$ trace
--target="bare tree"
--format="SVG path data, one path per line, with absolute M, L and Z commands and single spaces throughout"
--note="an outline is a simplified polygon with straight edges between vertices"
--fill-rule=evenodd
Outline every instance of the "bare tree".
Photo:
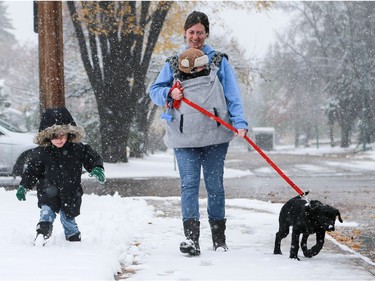
M 0 0 L 0 48 L 4 50 L 10 50 L 12 47 L 16 42 L 16 40 L 14 36 L 10 31 L 10 30 L 14 29 L 11 23 L 11 21 L 7 13 L 7 7 L 2 0 L 1 2 Z M 1 52 L 0 55 L 0 79 L 4 77 L 6 75 L 9 68 L 11 64 L 7 52 Z
M 163 26 L 164 21 L 173 2 L 165 1 L 152 2 L 144 1 L 97 1 L 79 2 L 67 1 L 68 6 L 79 45 L 83 63 L 96 98 L 100 120 L 100 129 L 103 159 L 108 162 L 127 162 L 126 148 L 128 144 L 130 127 L 137 113 L 139 100 L 143 97 L 146 91 L 145 81 L 152 54 Z
M 274 88 L 270 89 L 275 91 L 273 97 L 279 98 L 287 94 L 288 104 L 303 101 L 300 105 L 295 104 L 296 113 L 303 109 L 295 120 L 302 121 L 306 124 L 317 116 L 321 115 L 323 106 L 327 115 L 325 123 L 329 125 L 331 143 L 334 144 L 333 133 L 333 126 L 336 122 L 341 130 L 341 146 L 346 147 L 350 146 L 352 133 L 358 126 L 361 133 L 359 137 L 359 142 L 370 142 L 374 135 L 374 109 L 373 73 L 374 55 L 373 16 L 375 12 L 375 4 L 371 2 L 321 2 L 308 1 L 304 2 L 291 2 L 287 4 L 294 13 L 293 23 L 287 33 L 278 41 L 279 53 L 269 55 L 268 68 L 273 75 Z M 319 127 L 323 127 L 324 123 L 318 122 L 315 126 L 317 135 Z M 278 69 L 271 64 L 272 59 L 277 63 Z M 298 134 L 300 125 L 294 128 Z M 309 116 L 311 109 L 316 112 Z M 280 112 L 286 112 L 279 106 Z M 277 87 L 285 92 L 275 90 Z M 302 93 L 306 93 L 304 101 Z M 299 85 L 299 89 L 294 87 Z

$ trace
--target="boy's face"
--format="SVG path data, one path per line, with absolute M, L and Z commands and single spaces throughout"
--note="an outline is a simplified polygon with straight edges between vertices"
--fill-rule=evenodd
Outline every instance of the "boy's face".
M 68 139 L 68 135 L 66 134 L 62 134 L 58 135 L 53 135 L 51 139 L 51 143 L 58 148 L 59 148 L 63 147 L 65 143 L 66 143 Z

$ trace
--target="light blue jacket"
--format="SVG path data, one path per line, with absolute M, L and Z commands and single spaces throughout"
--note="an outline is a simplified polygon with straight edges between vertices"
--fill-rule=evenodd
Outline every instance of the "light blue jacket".
M 248 124 L 245 118 L 241 97 L 236 76 L 231 66 L 225 56 L 220 64 L 220 68 L 218 72 L 218 76 L 224 90 L 224 96 L 225 96 L 232 125 L 237 129 L 248 129 Z M 155 82 L 150 86 L 150 97 L 155 104 L 161 106 L 166 106 L 167 96 L 173 84 L 174 79 L 173 75 L 173 71 L 169 62 L 166 62 Z M 210 62 L 216 51 L 210 46 L 206 44 L 202 50 L 206 54 L 208 55 Z

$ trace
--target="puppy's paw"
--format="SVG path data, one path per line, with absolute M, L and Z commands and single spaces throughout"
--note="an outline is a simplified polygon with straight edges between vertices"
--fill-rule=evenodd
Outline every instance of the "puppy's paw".
M 310 258 L 314 256 L 314 254 L 311 250 L 307 249 L 302 251 L 304 252 L 303 253 L 305 257 Z
M 299 257 L 297 256 L 291 256 L 288 258 L 300 261 Z

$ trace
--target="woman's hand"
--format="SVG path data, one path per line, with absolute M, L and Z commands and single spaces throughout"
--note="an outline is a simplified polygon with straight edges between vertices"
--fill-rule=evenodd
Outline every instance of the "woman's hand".
M 178 88 L 174 88 L 170 93 L 171 94 L 169 94 L 172 99 L 177 100 L 181 100 L 183 97 L 183 88 L 179 89 Z
M 246 135 L 248 131 L 247 129 L 238 129 L 237 132 L 236 136 L 243 137 L 243 139 Z

